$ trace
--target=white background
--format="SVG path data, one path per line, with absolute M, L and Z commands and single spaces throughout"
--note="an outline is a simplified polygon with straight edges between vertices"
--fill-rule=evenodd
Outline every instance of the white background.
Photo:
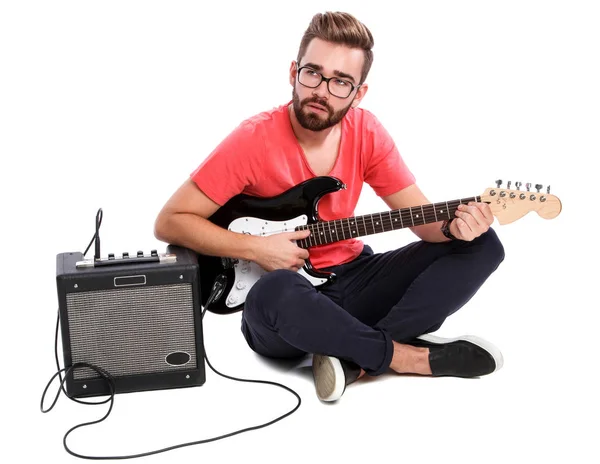
M 562 215 L 548 222 L 533 213 L 514 223 L 495 227 L 505 246 L 507 258 L 478 294 L 437 332 L 441 336 L 476 334 L 493 342 L 504 352 L 505 368 L 491 376 L 473 380 L 387 375 L 351 386 L 335 406 L 318 402 L 308 368 L 265 361 L 248 348 L 239 329 L 240 315 L 205 317 L 206 350 L 214 366 L 227 374 L 282 382 L 300 393 L 303 405 L 295 414 L 269 428 L 144 459 L 148 462 L 453 462 L 598 462 L 597 297 L 598 229 L 595 167 L 600 150 L 600 16 L 596 1 L 459 1 L 395 2 L 315 1 L 279 2 L 165 2 L 147 1 L 5 1 L 0 8 L 0 132 L 2 220 L 3 380 L 3 454 L 13 462 L 75 462 L 62 448 L 62 436 L 71 426 L 103 416 L 106 406 L 84 407 L 61 397 L 55 410 L 43 415 L 38 408 L 42 391 L 54 371 L 53 344 L 57 303 L 55 258 L 58 253 L 84 250 L 93 235 L 96 210 L 103 207 L 102 254 L 167 247 L 153 237 L 153 221 L 165 201 L 218 143 L 243 119 L 286 102 L 292 97 L 286 74 L 313 13 L 339 9 L 353 13 L 370 28 L 375 38 L 375 61 L 368 81 L 371 87 L 362 105 L 374 112 L 387 128 L 430 201 L 440 201 L 480 194 L 497 179 L 547 184 L 563 203 Z M 102 424 L 75 432 L 69 442 L 74 451 L 98 456 L 135 453 L 214 436 L 270 420 L 294 407 L 295 398 L 282 390 L 227 381 L 209 370 L 204 387 L 117 396 L 112 416 Z M 415 239 L 407 230 L 365 238 L 378 251 L 390 250 Z M 366 185 L 356 214 L 385 210 L 385 206 Z

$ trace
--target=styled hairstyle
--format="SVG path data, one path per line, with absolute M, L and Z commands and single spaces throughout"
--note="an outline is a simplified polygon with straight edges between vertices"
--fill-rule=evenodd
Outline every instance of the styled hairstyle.
M 317 38 L 329 42 L 363 50 L 365 59 L 359 84 L 362 84 L 365 80 L 371 67 L 373 60 L 373 53 L 371 49 L 374 45 L 374 40 L 372 34 L 366 26 L 350 14 L 342 12 L 327 12 L 314 15 L 308 27 L 303 36 L 301 41 L 297 59 L 298 63 L 305 54 L 308 46 L 312 39 Z

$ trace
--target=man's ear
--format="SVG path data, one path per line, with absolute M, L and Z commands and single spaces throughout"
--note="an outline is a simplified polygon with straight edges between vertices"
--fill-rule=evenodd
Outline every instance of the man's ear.
M 352 109 L 358 107 L 361 101 L 364 97 L 366 94 L 368 90 L 368 84 L 364 83 L 360 87 L 357 92 L 355 97 L 351 105 Z
M 294 87 L 295 85 L 296 80 L 297 76 L 297 63 L 296 61 L 292 61 L 290 66 L 289 77 L 289 81 L 291 86 Z

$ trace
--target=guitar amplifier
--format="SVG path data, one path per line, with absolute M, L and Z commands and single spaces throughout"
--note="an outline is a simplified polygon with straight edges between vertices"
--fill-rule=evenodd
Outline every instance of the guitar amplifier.
M 198 261 L 196 253 L 186 248 L 169 245 L 166 254 L 159 255 L 153 250 L 151 255 L 128 256 L 125 252 L 122 257 L 116 258 L 112 255 L 94 265 L 94 260 L 85 260 L 81 252 L 63 253 L 57 255 L 57 285 L 63 352 L 65 368 L 79 362 L 96 365 L 108 372 L 115 379 L 115 393 L 121 393 L 203 385 L 205 381 Z M 110 394 L 110 388 L 106 380 L 91 368 L 78 367 L 70 371 L 65 382 L 69 397 L 84 397 Z

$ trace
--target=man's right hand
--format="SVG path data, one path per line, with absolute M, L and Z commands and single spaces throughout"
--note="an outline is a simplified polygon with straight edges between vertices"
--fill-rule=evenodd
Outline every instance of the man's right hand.
M 310 230 L 300 230 L 300 231 L 280 233 L 265 237 L 261 237 L 257 241 L 255 252 L 256 256 L 254 261 L 267 271 L 272 271 L 278 269 L 286 269 L 298 272 L 304 265 L 309 256 L 308 250 L 299 247 L 292 241 L 304 239 L 310 235 Z

